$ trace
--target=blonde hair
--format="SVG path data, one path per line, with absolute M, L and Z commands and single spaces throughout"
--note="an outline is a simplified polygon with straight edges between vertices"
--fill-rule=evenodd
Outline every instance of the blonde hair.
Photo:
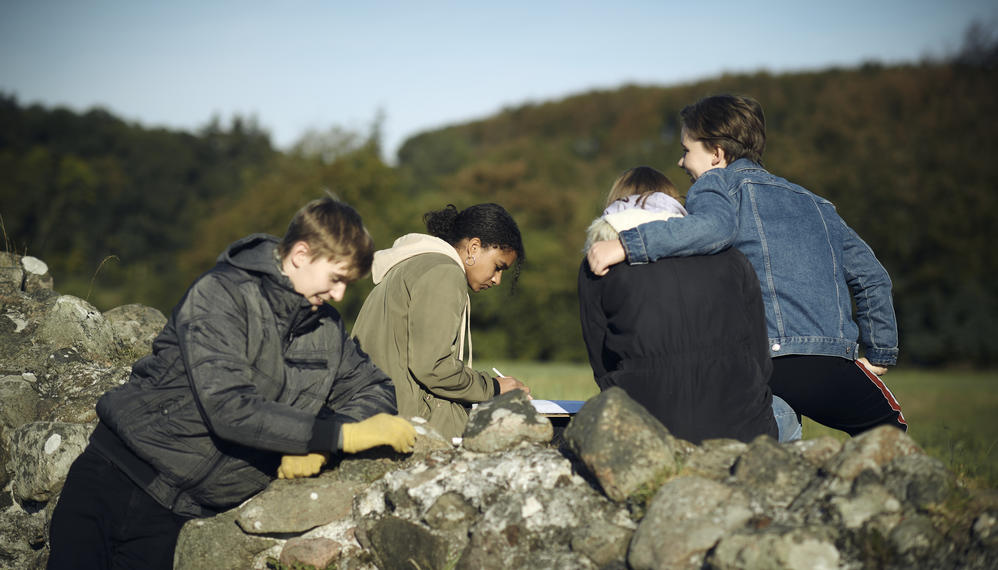
M 614 202 L 620 200 L 625 200 L 632 195 L 639 195 L 637 202 L 638 207 L 643 207 L 647 198 L 658 191 L 677 199 L 681 199 L 680 193 L 668 177 L 654 168 L 646 166 L 639 166 L 626 171 L 617 178 L 607 196 L 606 203 L 607 207 Z
M 350 262 L 349 278 L 356 280 L 369 273 L 373 259 L 374 241 L 364 226 L 360 215 L 349 205 L 331 196 L 326 196 L 307 203 L 295 214 L 278 246 L 277 251 L 282 261 L 289 255 L 296 242 L 303 241 L 309 245 L 312 260 L 321 256 L 326 259 L 346 260 Z

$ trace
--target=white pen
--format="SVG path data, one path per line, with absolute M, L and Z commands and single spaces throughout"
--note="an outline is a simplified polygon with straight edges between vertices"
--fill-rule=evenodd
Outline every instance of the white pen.
M 505 375 L 499 371 L 496 367 L 493 367 L 492 369 L 498 376 L 499 377 L 505 377 Z

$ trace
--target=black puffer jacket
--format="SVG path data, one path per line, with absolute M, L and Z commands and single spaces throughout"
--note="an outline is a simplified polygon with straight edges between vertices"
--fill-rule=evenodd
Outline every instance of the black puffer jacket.
M 602 390 L 617 384 L 655 415 L 675 436 L 697 443 L 708 438 L 731 438 L 747 441 L 761 434 L 777 436 L 768 381 L 772 366 L 768 351 L 764 314 L 758 278 L 743 254 L 732 248 L 716 255 L 665 259 L 642 265 L 616 264 L 605 277 L 595 277 L 584 259 L 580 268 L 578 286 L 583 333 L 597 384 Z
M 382 412 L 396 413 L 395 395 L 391 380 L 367 359 L 345 333 L 339 314 L 328 304 L 315 310 L 280 272 L 275 252 L 277 238 L 254 234 L 230 246 L 212 269 L 192 285 L 153 344 L 153 353 L 137 362 L 127 383 L 104 394 L 96 406 L 101 423 L 92 441 L 99 451 L 120 466 L 164 506 L 184 515 L 203 516 L 235 505 L 264 488 L 274 476 L 281 454 L 336 449 L 340 425 Z

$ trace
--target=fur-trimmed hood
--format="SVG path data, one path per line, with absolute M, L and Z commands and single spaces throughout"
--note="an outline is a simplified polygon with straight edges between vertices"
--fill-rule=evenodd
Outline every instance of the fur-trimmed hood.
M 686 215 L 686 210 L 677 200 L 663 193 L 656 192 L 642 206 L 638 205 L 636 195 L 615 202 L 606 208 L 602 216 L 594 220 L 586 230 L 586 240 L 583 252 L 587 252 L 592 244 L 597 241 L 612 240 L 617 239 L 620 232 L 648 222 L 661 221 Z

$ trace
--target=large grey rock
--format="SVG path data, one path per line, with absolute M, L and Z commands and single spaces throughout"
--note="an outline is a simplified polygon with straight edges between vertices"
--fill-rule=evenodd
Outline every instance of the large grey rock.
M 317 569 L 325 569 L 339 558 L 343 551 L 343 545 L 335 540 L 321 537 L 317 538 L 294 538 L 287 541 L 282 548 L 279 560 L 285 567 L 300 566 L 311 566 Z
M 732 471 L 740 456 L 748 450 L 748 444 L 733 439 L 714 439 L 706 440 L 690 454 L 683 463 L 682 474 L 687 475 L 696 475 L 720 481 L 725 479 L 731 475 Z
M 884 466 L 899 457 L 924 452 L 905 432 L 891 426 L 881 425 L 845 442 L 841 451 L 826 462 L 825 470 L 845 480 L 855 479 L 861 472 L 868 469 L 879 474 Z
M 420 525 L 395 517 L 388 516 L 378 521 L 366 532 L 373 551 L 379 561 L 378 567 L 383 570 L 410 570 L 414 568 L 444 568 L 447 561 L 447 547 L 444 541 Z
M 641 405 L 628 396 L 621 388 L 613 387 L 590 399 L 574 417 L 564 432 L 564 438 L 569 448 L 598 480 L 608 497 L 616 501 L 635 500 L 643 504 L 667 478 L 676 474 L 680 468 L 675 457 L 674 440 L 666 428 Z
M 524 442 L 543 443 L 551 441 L 553 434 L 553 426 L 547 418 L 539 414 L 531 404 L 526 393 L 521 390 L 513 390 L 480 404 L 471 413 L 462 440 L 462 445 L 468 450 L 487 453 L 511 448 Z
M 570 545 L 572 551 L 577 552 L 587 557 L 600 569 L 618 568 L 622 570 L 626 567 L 625 562 L 628 548 L 634 533 L 634 528 L 626 528 L 601 519 L 594 519 L 573 531 Z
M 86 358 L 98 361 L 108 361 L 116 355 L 116 346 L 113 328 L 97 309 L 82 299 L 68 295 L 60 295 L 49 310 L 37 332 L 37 342 L 50 346 L 53 350 L 72 348 L 79 350 Z
M 264 567 L 265 560 L 268 555 L 277 558 L 285 541 L 282 539 L 244 533 L 236 522 L 238 510 L 230 510 L 210 518 L 194 519 L 184 525 L 179 535 L 174 558 L 174 568 L 181 570 L 204 568 L 210 568 L 214 570 L 244 570 Z
M 680 476 L 664 484 L 654 496 L 632 539 L 627 561 L 633 570 L 656 569 L 701 569 L 707 553 L 722 537 L 742 527 L 753 515 L 746 496 L 742 492 L 710 479 L 693 476 Z
M 16 429 L 11 444 L 12 483 L 15 496 L 21 503 L 29 501 L 44 503 L 53 498 L 61 489 L 71 465 L 82 452 L 86 446 L 94 426 L 87 424 L 76 424 L 60 422 L 33 422 Z
M 835 544 L 833 534 L 822 528 L 778 528 L 774 527 L 758 532 L 742 530 L 723 538 L 709 557 L 708 564 L 710 568 L 718 570 L 838 570 L 843 568 L 843 559 Z
M 754 499 L 761 501 L 765 507 L 786 508 L 806 488 L 817 470 L 812 464 L 799 455 L 792 453 L 784 446 L 767 436 L 759 436 L 751 442 L 746 451 L 739 458 L 732 470 L 737 484 Z
M 942 462 L 930 456 L 920 453 L 900 457 L 890 462 L 883 468 L 884 476 L 884 484 L 894 496 L 909 503 L 917 509 L 925 509 L 932 505 L 943 501 L 957 484 L 954 474 L 945 468 Z
M 788 450 L 799 455 L 816 467 L 821 467 L 833 457 L 841 451 L 843 444 L 838 440 L 830 436 L 825 435 L 814 439 L 803 439 L 792 442 L 787 445 Z
M 311 529 L 348 516 L 351 512 L 354 495 L 366 485 L 353 481 L 344 481 L 329 477 L 313 479 L 276 480 L 262 492 L 238 507 L 237 524 L 248 534 L 303 533 Z
M 111 326 L 116 340 L 119 344 L 123 359 L 134 361 L 150 353 L 152 348 L 152 342 L 163 329 L 167 322 L 167 318 L 158 309 L 138 304 L 127 304 L 112 309 L 103 313 L 104 317 Z

